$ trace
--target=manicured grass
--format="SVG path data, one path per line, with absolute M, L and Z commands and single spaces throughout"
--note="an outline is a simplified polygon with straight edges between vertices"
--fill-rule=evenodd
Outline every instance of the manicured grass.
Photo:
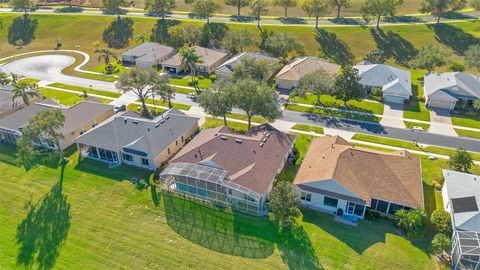
M 154 100 L 150 98 L 146 100 L 147 105 L 148 104 L 154 104 L 158 106 L 168 107 L 168 102 L 159 100 L 157 99 Z M 192 107 L 189 105 L 177 103 L 172 102 L 172 107 L 177 109 L 184 110 L 188 110 Z
M 468 137 L 479 139 L 480 139 L 480 132 L 473 131 L 462 129 L 455 129 L 455 131 L 459 136 Z
M 41 80 L 30 78 L 24 78 L 22 79 L 21 80 L 21 81 L 31 83 L 37 83 Z
M 176 87 L 174 86 L 176 90 L 177 93 L 185 94 L 187 95 L 194 91 L 193 89 L 189 89 L 178 87 Z
M 176 85 L 192 87 L 194 86 L 189 84 L 193 83 L 192 82 L 192 78 L 190 77 L 186 77 L 188 78 L 170 78 L 170 83 Z M 202 76 L 202 77 L 197 76 L 198 82 L 198 87 L 203 88 L 210 88 L 212 81 L 208 78 Z M 190 90 L 191 93 L 194 90 Z
M 205 117 L 205 122 L 201 127 L 202 129 L 211 128 L 222 126 L 224 125 L 224 122 L 222 118 L 219 118 Z M 248 128 L 248 125 L 244 123 L 237 122 L 231 121 L 227 121 L 227 127 L 237 132 L 242 133 L 246 133 Z M 252 124 L 253 127 L 256 124 Z
M 412 142 L 381 137 L 362 134 L 355 134 L 352 139 L 374 143 L 381 144 L 413 150 L 422 151 L 435 154 L 446 155 L 448 156 L 453 154 L 456 150 L 455 149 L 432 146 L 423 147 L 421 148 L 417 146 Z M 471 152 L 472 158 L 476 160 L 480 160 L 480 153 Z
M 461 115 L 455 115 L 451 117 L 452 123 L 454 125 L 480 129 L 480 114 L 475 114 L 471 113 L 473 114 Z
M 328 53 L 327 58 L 338 59 L 348 55 L 353 63 L 361 60 L 368 52 L 377 47 L 391 51 L 388 64 L 396 61 L 406 63 L 405 59 L 412 56 L 412 48 L 417 48 L 430 43 L 436 45 L 440 43 L 454 49 L 454 54 L 446 60 L 450 62 L 462 62 L 465 44 L 475 44 L 477 39 L 480 35 L 477 22 L 469 21 L 446 24 L 440 26 L 428 25 L 386 25 L 382 27 L 384 33 L 380 35 L 370 27 L 343 26 L 331 27 L 323 27 L 322 33 L 317 39 L 317 34 L 311 26 L 307 27 L 301 25 L 291 26 L 280 25 L 276 26 L 262 26 L 262 29 L 272 31 L 282 31 L 290 33 L 305 45 L 305 55 L 317 55 L 319 48 L 319 40 L 322 45 L 322 50 Z M 72 14 L 54 15 L 32 13 L 31 17 L 37 19 L 39 23 L 36 33 L 36 39 L 31 43 L 26 45 L 23 49 L 19 50 L 14 46 L 3 43 L 2 55 L 11 55 L 30 51 L 53 48 L 52 36 L 62 40 L 63 49 L 72 50 L 76 49 L 84 51 L 95 58 L 92 42 L 102 39 L 102 34 L 105 28 L 116 17 L 112 16 L 96 16 Z M 131 18 L 135 21 L 133 37 L 143 32 L 150 33 L 157 18 Z M 7 13 L 2 15 L 4 26 L 0 31 L 0 40 L 6 40 L 7 31 L 12 19 L 20 14 Z M 253 32 L 257 38 L 261 35 L 254 24 L 228 24 L 228 28 L 232 30 L 239 29 L 246 29 Z M 102 63 L 93 59 L 83 68 L 92 69 Z M 182 21 L 181 23 L 203 25 L 203 22 Z M 112 50 L 118 53 L 124 52 L 126 48 Z M 435 71 L 447 70 L 445 66 Z M 116 78 L 105 76 L 110 81 Z M 106 47 L 105 43 L 101 43 L 99 47 Z M 249 50 L 256 50 L 256 47 L 250 47 Z M 130 46 L 135 46 L 133 40 Z M 84 73 L 82 76 L 91 76 Z
M 40 88 L 39 90 L 40 94 L 41 94 L 46 98 L 57 100 L 60 104 L 67 106 L 70 106 L 75 104 L 84 100 L 84 98 L 81 94 L 77 94 L 46 88 Z M 99 100 L 104 103 L 109 103 L 113 100 L 112 99 L 104 98 L 96 98 Z
M 312 140 L 316 137 L 313 136 L 299 133 L 292 132 L 290 133 L 296 136 L 294 144 L 294 148 L 296 149 L 297 153 L 297 158 L 294 164 L 286 164 L 281 172 L 276 177 L 277 180 L 293 182 L 300 166 L 307 152 Z
M 317 95 L 306 95 L 303 97 L 294 97 L 290 100 L 297 103 L 301 103 L 313 105 L 318 105 L 326 107 L 332 107 L 342 109 L 353 110 L 371 113 L 381 115 L 383 114 L 384 106 L 382 103 L 365 101 L 366 100 L 358 101 L 351 101 L 347 102 L 347 106 L 343 106 L 343 101 L 339 100 L 332 96 L 328 95 L 321 95 L 321 104 L 317 104 Z
M 420 120 L 429 122 L 430 120 L 430 112 L 425 106 L 423 102 L 417 101 L 411 101 L 410 103 L 404 106 L 404 111 L 403 116 L 404 118 Z
M 114 67 L 114 69 L 112 73 L 111 74 L 107 74 L 106 67 L 106 65 L 104 64 L 98 66 L 92 69 L 92 71 L 97 72 L 99 72 L 108 75 L 117 75 L 121 73 L 125 70 L 125 66 L 116 63 L 112 63 Z
M 410 129 L 412 129 L 416 126 L 417 126 L 421 127 L 423 131 L 428 131 L 429 127 L 430 129 L 430 124 L 420 123 L 414 122 L 404 121 L 405 126 Z
M 75 86 L 58 83 L 53 83 L 48 85 L 48 86 L 65 89 L 69 90 L 76 91 L 83 93 L 84 91 L 88 93 L 93 94 L 110 97 L 114 98 L 118 98 L 123 94 L 103 90 L 99 90 L 87 88 L 85 87 Z
M 247 115 L 238 113 L 229 113 L 228 115 L 227 113 L 227 118 L 237 119 L 239 120 L 248 121 L 248 119 Z M 268 123 L 268 120 L 263 117 L 259 116 L 253 116 L 252 118 L 252 122 L 261 124 L 265 124 Z
M 354 113 L 346 112 L 342 111 L 330 110 L 318 108 L 302 106 L 300 105 L 291 104 L 287 104 L 286 106 L 285 104 L 285 109 L 290 110 L 304 112 L 312 113 L 334 117 L 344 118 L 349 119 L 365 121 L 370 122 L 378 122 L 382 119 L 381 118 L 373 115 L 362 115 Z
M 324 134 L 324 131 L 322 127 L 308 125 L 302 124 L 295 124 L 292 128 L 292 129 L 297 130 L 305 131 L 310 132 L 314 132 L 318 134 Z
M 104 75 L 88 73 L 83 73 L 79 74 L 84 78 L 98 80 L 110 82 L 114 82 L 118 79 L 116 77 L 109 75 Z

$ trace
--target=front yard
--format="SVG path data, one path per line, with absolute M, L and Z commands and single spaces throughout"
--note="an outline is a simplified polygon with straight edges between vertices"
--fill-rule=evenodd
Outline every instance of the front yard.
M 288 104 L 284 106 L 286 110 L 291 110 L 295 111 L 311 113 L 328 116 L 341 118 L 357 120 L 371 122 L 380 122 L 381 118 L 371 114 L 365 115 L 360 114 L 351 112 L 340 111 L 336 110 L 309 107 L 293 104 Z
M 461 115 L 452 115 L 451 120 L 452 118 L 452 124 L 454 125 L 480 129 L 480 114 L 476 113 L 467 113 L 469 114 Z
M 383 115 L 384 106 L 382 103 L 371 101 L 361 100 L 363 101 L 351 101 L 347 102 L 347 106 L 343 106 L 343 101 L 339 100 L 332 96 L 328 95 L 321 95 L 321 103 L 317 104 L 317 96 L 309 94 L 303 97 L 296 97 L 290 98 L 291 102 L 307 104 L 312 105 L 316 105 L 327 107 L 364 112 L 380 115 Z
M 279 233 L 267 219 L 219 211 L 195 202 L 187 201 L 166 195 L 157 195 L 148 188 L 144 189 L 136 188 L 129 180 L 133 177 L 144 180 L 148 174 L 143 171 L 125 167 L 110 169 L 101 163 L 86 160 L 78 163 L 76 152 L 69 156 L 70 162 L 61 175 L 61 169 L 53 166 L 39 165 L 27 171 L 15 165 L 11 147 L 0 145 L 0 170 L 3 176 L 0 180 L 0 227 L 0 269 L 11 269 L 19 267 L 36 268 L 40 266 L 64 269 L 108 269 L 117 268 L 140 269 L 176 268 L 180 266 L 191 269 L 341 269 L 347 267 L 351 269 L 436 269 L 436 263 L 428 251 L 427 239 L 412 242 L 398 235 L 390 222 L 361 222 L 357 228 L 335 222 L 332 215 L 304 210 L 297 229 Z M 63 182 L 59 181 L 63 174 Z
M 41 88 L 38 90 L 40 94 L 46 98 L 51 99 L 57 100 L 60 104 L 67 106 L 71 106 L 84 100 L 84 98 L 81 93 L 77 94 L 52 89 L 48 88 Z M 98 99 L 102 102 L 106 103 L 110 103 L 113 99 L 103 98 L 96 98 Z

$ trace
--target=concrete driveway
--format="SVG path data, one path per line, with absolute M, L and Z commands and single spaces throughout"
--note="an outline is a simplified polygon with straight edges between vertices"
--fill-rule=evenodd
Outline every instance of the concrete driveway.
M 385 103 L 384 107 L 384 111 L 382 119 L 380 122 L 382 125 L 387 126 L 401 128 L 405 128 L 405 126 L 402 117 L 403 119 L 403 112 L 404 106 L 403 104 L 391 103 Z
M 438 109 L 430 109 L 430 118 L 431 124 L 430 128 L 428 132 L 438 134 L 450 136 L 458 136 L 452 126 L 451 115 L 449 111 L 448 110 Z

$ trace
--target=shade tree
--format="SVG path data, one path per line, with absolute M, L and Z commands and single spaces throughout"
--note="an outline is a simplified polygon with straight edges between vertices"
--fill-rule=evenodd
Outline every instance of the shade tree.
M 270 77 L 279 67 L 278 63 L 269 61 L 262 58 L 258 58 L 249 57 L 243 58 L 235 65 L 232 76 L 233 80 L 239 80 L 243 79 L 248 78 L 258 81 L 267 81 Z
M 166 14 L 170 13 L 172 10 L 176 5 L 176 1 L 174 0 L 146 0 L 145 2 L 145 6 L 144 10 L 148 12 L 148 14 L 156 16 L 161 16 L 162 20 L 166 20 L 165 19 Z
M 252 32 L 246 29 L 237 30 L 228 31 L 225 36 L 222 42 L 223 48 L 232 56 L 238 53 L 242 53 L 245 47 L 250 46 L 255 44 L 255 39 Z
M 250 11 L 250 15 L 256 18 L 257 22 L 257 28 L 260 28 L 260 24 L 261 16 L 266 15 L 267 11 L 268 13 L 268 8 L 269 4 L 268 0 L 251 0 L 249 6 Z
M 348 101 L 352 100 L 356 100 L 360 101 L 365 97 L 367 92 L 365 88 L 360 82 L 361 77 L 359 75 L 358 70 L 350 66 L 344 66 L 339 74 L 336 78 L 334 83 L 333 88 L 332 94 L 338 99 L 343 101 L 344 106 L 346 106 Z
M 325 15 L 330 11 L 331 5 L 331 3 L 327 0 L 307 0 L 303 3 L 302 7 L 303 11 L 309 16 L 315 18 L 315 28 L 318 29 L 319 16 L 320 17 Z
M 207 24 L 210 22 L 210 17 L 216 12 L 220 11 L 221 7 L 215 0 L 194 0 L 193 3 L 192 12 L 199 16 L 203 18 L 206 18 Z
M 133 2 L 134 1 L 130 2 L 127 0 L 102 0 L 102 9 L 105 13 L 112 14 L 119 14 L 123 13 L 122 7 L 126 7 L 130 6 Z
M 232 91 L 235 88 L 229 87 L 224 87 L 224 82 L 216 82 L 212 87 L 205 91 L 204 91 L 199 95 L 198 100 L 199 105 L 203 108 L 206 113 L 215 117 L 223 117 L 224 125 L 227 126 L 227 114 L 231 112 L 233 108 L 234 104 L 234 98 Z
M 429 44 L 428 45 L 421 47 L 418 51 L 417 55 L 409 62 L 412 67 L 419 69 L 426 69 L 430 74 L 434 68 L 440 66 L 445 65 L 446 61 L 445 58 L 451 54 L 445 47 L 437 45 Z
M 423 13 L 429 13 L 436 17 L 436 24 L 439 24 L 441 18 L 445 13 L 460 10 L 464 8 L 466 4 L 467 0 L 422 0 L 421 5 L 420 3 L 419 11 Z
M 304 96 L 308 94 L 314 94 L 317 98 L 317 104 L 321 104 L 321 95 L 326 94 L 332 93 L 335 79 L 334 76 L 324 70 L 320 69 L 312 72 L 303 76 L 299 81 L 297 86 L 294 90 L 292 94 L 300 96 Z
M 465 62 L 467 66 L 471 68 L 474 68 L 478 71 L 476 72 L 480 72 L 480 45 L 473 45 L 472 47 L 471 45 L 465 53 Z
M 38 19 L 32 19 L 29 14 L 25 13 L 25 14 L 14 18 L 11 24 L 8 29 L 7 37 L 8 41 L 11 45 L 15 45 L 21 47 L 28 44 L 37 37 L 34 35 L 38 25 Z
M 172 109 L 172 100 L 175 96 L 176 91 L 175 87 L 174 87 L 169 84 L 170 80 L 170 76 L 165 73 L 164 73 L 153 76 L 152 74 L 150 86 L 152 95 L 153 96 L 155 95 L 160 97 L 163 101 L 168 103 L 168 107 Z
M 129 41 L 133 36 L 133 29 L 134 21 L 128 17 L 122 18 L 118 15 L 117 18 L 109 24 L 103 33 L 103 42 L 107 43 L 108 47 L 117 48 L 123 48 L 129 45 Z
M 364 18 L 373 17 L 376 19 L 376 26 L 378 30 L 380 27 L 380 23 L 381 17 L 386 16 L 394 16 L 396 12 L 396 8 L 403 3 L 403 0 L 368 0 L 363 2 L 360 8 L 360 12 Z
M 296 37 L 295 37 L 289 33 L 285 32 L 275 32 L 266 38 L 264 48 L 265 51 L 273 56 L 281 59 L 283 64 L 287 64 L 287 57 L 292 53 L 302 54 L 304 50 L 304 46 L 303 43 L 299 42 Z
M 146 100 L 153 95 L 152 94 L 153 89 L 151 85 L 156 76 L 158 76 L 156 70 L 152 68 L 147 69 L 143 69 L 138 67 L 134 67 L 126 72 L 121 73 L 115 85 L 118 90 L 123 93 L 131 92 L 135 94 L 140 102 L 142 107 L 141 114 L 143 116 L 149 117 L 151 114 L 146 105 Z
M 340 14 L 341 8 L 349 8 L 350 6 L 350 0 L 329 0 L 332 6 L 336 8 L 336 17 L 339 18 L 340 18 Z
M 284 10 L 284 17 L 287 18 L 288 16 L 288 8 L 293 7 L 295 7 L 297 4 L 297 0 L 273 0 L 272 4 L 275 6 L 278 6 L 283 8 Z
M 464 172 L 468 173 L 474 164 L 473 159 L 471 155 L 466 149 L 462 148 L 458 148 L 451 156 L 450 154 L 449 163 L 450 167 L 455 170 L 457 171 Z
M 224 0 L 224 3 L 229 6 L 232 6 L 237 8 L 237 16 L 240 16 L 241 14 L 241 8 L 249 6 L 250 0 Z
M 299 209 L 300 202 L 298 196 L 295 192 L 292 183 L 285 181 L 277 181 L 274 185 L 269 195 L 269 216 L 270 220 L 278 226 L 283 227 L 288 227 L 292 226 L 296 224 L 296 220 L 300 215 L 301 213 Z

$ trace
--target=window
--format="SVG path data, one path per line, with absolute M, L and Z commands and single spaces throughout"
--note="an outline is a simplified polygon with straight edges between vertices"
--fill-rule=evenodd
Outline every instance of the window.
M 167 151 L 168 155 L 170 155 L 170 148 L 168 148 Z
M 388 202 L 380 200 L 378 200 L 378 202 L 376 210 L 381 212 L 386 213 L 388 208 Z
M 98 158 L 98 154 L 97 149 L 98 148 L 90 146 L 88 151 L 89 155 L 90 156 L 96 158 Z
M 144 158 L 142 158 L 142 165 L 147 166 L 149 166 L 149 160 Z
M 177 147 L 178 145 L 178 141 L 179 140 L 175 141 Z
M 124 160 L 128 162 L 133 162 L 133 156 L 128 154 L 122 154 Z
M 181 136 L 181 141 L 184 142 L 184 138 L 185 137 Z
M 228 189 L 229 193 L 229 195 L 232 195 L 232 189 Z
M 325 196 L 324 199 L 324 203 L 322 203 L 326 206 L 332 207 L 336 208 L 338 203 L 338 199 L 333 198 Z
M 354 214 L 356 214 L 358 216 L 363 216 L 365 206 L 364 205 L 356 204 L 355 207 Z
M 301 192 L 301 200 L 307 201 L 310 202 L 311 200 L 311 193 Z

